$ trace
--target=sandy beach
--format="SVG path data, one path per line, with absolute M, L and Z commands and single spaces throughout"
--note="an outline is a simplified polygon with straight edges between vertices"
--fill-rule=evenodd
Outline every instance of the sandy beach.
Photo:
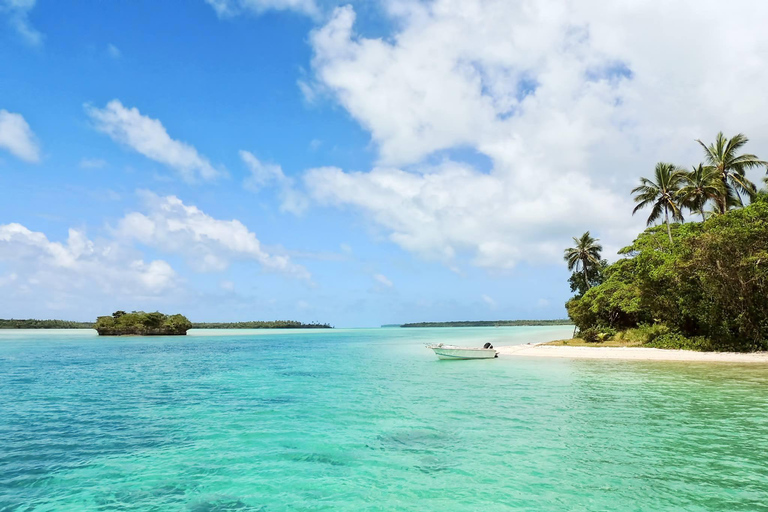
M 500 356 L 531 357 L 548 357 L 582 359 L 603 359 L 653 361 L 685 361 L 708 362 L 757 363 L 768 364 L 768 352 L 750 353 L 718 352 L 699 352 L 683 350 L 669 350 L 652 348 L 632 347 L 581 347 L 555 346 L 540 344 L 527 344 L 523 345 L 496 347 Z

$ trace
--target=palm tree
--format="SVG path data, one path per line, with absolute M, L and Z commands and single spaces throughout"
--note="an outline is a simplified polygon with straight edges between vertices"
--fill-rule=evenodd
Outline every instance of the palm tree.
M 655 165 L 655 181 L 643 177 L 639 186 L 632 190 L 632 194 L 637 194 L 633 199 L 637 204 L 633 211 L 633 215 L 641 209 L 650 205 L 654 206 L 647 221 L 648 226 L 658 220 L 663 212 L 670 243 L 673 244 L 669 219 L 670 212 L 674 220 L 684 220 L 678 201 L 678 192 L 686 174 L 683 170 L 673 164 L 661 162 Z
M 707 202 L 711 199 L 717 199 L 725 195 L 727 191 L 723 189 L 719 176 L 715 170 L 700 164 L 684 176 L 684 186 L 679 190 L 678 195 L 680 200 L 683 205 L 693 211 L 700 213 L 702 217 L 702 221 L 705 220 L 704 208 Z
M 581 271 L 583 273 L 587 289 L 591 287 L 589 283 L 588 274 L 588 268 L 599 265 L 600 261 L 600 254 L 602 247 L 599 243 L 599 239 L 591 238 L 589 230 L 580 237 L 573 237 L 575 246 L 564 250 L 564 258 L 568 265 L 569 270 Z
M 745 194 L 752 200 L 756 192 L 756 187 L 745 175 L 746 170 L 756 167 L 764 166 L 768 167 L 768 162 L 760 160 L 757 156 L 750 154 L 736 154 L 749 140 L 746 136 L 740 133 L 729 139 L 719 132 L 714 143 L 708 146 L 700 140 L 696 140 L 704 149 L 707 166 L 716 172 L 725 190 L 729 188 L 734 190 L 741 203 L 741 194 Z M 720 213 L 725 213 L 729 207 L 726 194 L 716 200 Z

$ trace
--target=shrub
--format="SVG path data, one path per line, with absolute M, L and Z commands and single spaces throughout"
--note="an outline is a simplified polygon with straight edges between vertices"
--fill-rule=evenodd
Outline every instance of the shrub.
M 642 324 L 635 330 L 637 336 L 641 339 L 644 344 L 650 343 L 660 337 L 670 333 L 670 329 L 666 324 L 660 323 L 653 324 Z
M 599 329 L 598 338 L 601 341 L 608 341 L 612 339 L 616 336 L 617 332 L 615 329 L 608 327 L 603 327 Z
M 670 332 L 658 336 L 652 341 L 646 343 L 646 346 L 655 348 L 688 350 L 703 351 L 709 351 L 718 350 L 711 340 L 702 336 L 688 337 L 676 332 Z
M 612 328 L 592 327 L 579 331 L 579 337 L 588 343 L 598 343 L 610 340 L 614 336 L 616 335 L 616 331 Z

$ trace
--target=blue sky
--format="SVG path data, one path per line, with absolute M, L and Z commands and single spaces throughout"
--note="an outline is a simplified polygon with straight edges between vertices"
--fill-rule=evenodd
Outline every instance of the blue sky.
M 194 320 L 296 319 L 345 326 L 369 326 L 410 321 L 564 317 L 568 274 L 559 258 L 572 237 L 588 229 L 603 240 L 609 258 L 642 227 L 642 219 L 632 218 L 626 190 L 661 158 L 689 166 L 700 158 L 693 138 L 711 139 L 718 130 L 747 132 L 757 153 L 766 146 L 766 127 L 750 114 L 765 103 L 760 87 L 766 41 L 759 27 L 740 26 L 740 34 L 709 53 L 739 80 L 715 81 L 695 57 L 703 49 L 679 34 L 664 41 L 651 41 L 642 15 L 659 6 L 632 6 L 604 13 L 597 2 L 575 7 L 561 2 L 483 2 L 381 0 L 348 5 L 308 0 L 220 0 L 180 2 L 71 2 L 0 0 L 0 316 L 87 319 L 117 309 L 155 309 L 185 313 Z M 718 6 L 706 2 L 696 15 L 704 25 Z M 734 107 L 726 113 L 711 98 L 733 96 Z M 687 13 L 673 7 L 664 20 L 672 26 Z M 734 64 L 727 51 L 754 57 Z M 660 58 L 654 44 L 668 49 Z

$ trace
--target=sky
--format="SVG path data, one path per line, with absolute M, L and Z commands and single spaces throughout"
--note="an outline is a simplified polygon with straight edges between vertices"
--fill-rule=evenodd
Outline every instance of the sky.
M 749 136 L 748 152 L 768 155 L 768 31 L 768 2 L 734 0 L 726 10 L 715 0 L 632 0 L 608 3 L 596 0 L 362 0 L 350 3 L 325 0 L 56 1 L 52 0 L 0 0 L 0 317 L 90 320 L 118 309 L 182 312 L 194 321 L 296 320 L 354 327 L 417 321 L 563 318 L 570 293 L 562 251 L 587 229 L 600 240 L 610 261 L 646 225 L 643 215 L 632 216 L 631 190 L 660 160 L 690 167 L 703 159 L 696 139 L 712 142 L 718 131 Z

